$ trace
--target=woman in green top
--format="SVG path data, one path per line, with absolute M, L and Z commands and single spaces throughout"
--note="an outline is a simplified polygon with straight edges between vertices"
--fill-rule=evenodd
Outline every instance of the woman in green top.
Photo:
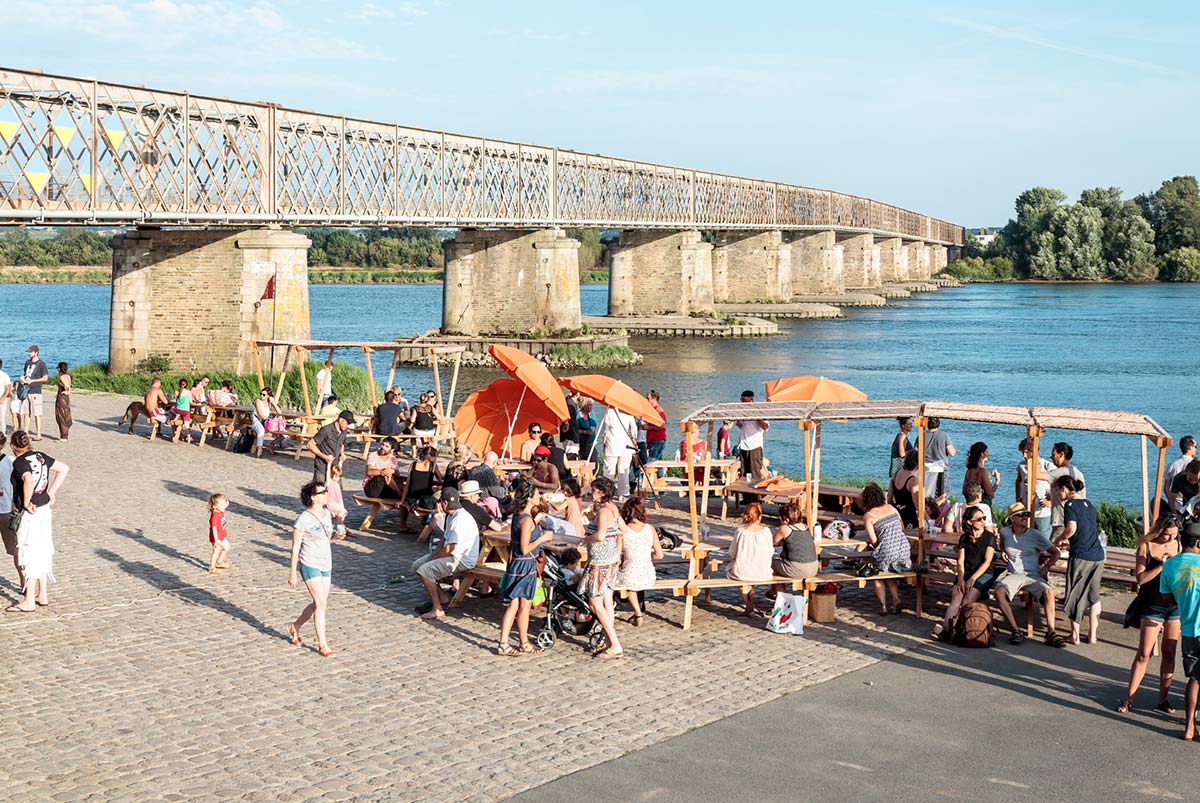
M 191 432 L 191 393 L 187 379 L 180 379 L 178 386 L 178 392 L 173 413 L 179 418 L 172 440 L 177 443 L 183 431 L 187 428 L 187 444 L 192 443 Z

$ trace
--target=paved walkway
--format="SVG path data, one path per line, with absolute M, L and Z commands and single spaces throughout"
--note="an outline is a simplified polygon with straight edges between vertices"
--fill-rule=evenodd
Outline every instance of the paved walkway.
M 800 638 L 776 636 L 736 615 L 736 592 L 724 592 L 697 612 L 690 632 L 679 630 L 683 604 L 667 599 L 652 604 L 645 628 L 622 627 L 628 657 L 616 664 L 588 658 L 581 647 L 565 642 L 538 658 L 502 659 L 494 655 L 501 606 L 494 600 L 471 600 L 442 624 L 428 625 L 410 613 L 422 594 L 406 567 L 419 552 L 409 536 L 360 535 L 334 546 L 334 587 L 329 624 L 334 660 L 289 644 L 283 630 L 308 598 L 286 587 L 290 526 L 299 510 L 296 491 L 312 472 L 309 462 L 281 458 L 260 461 L 216 449 L 148 441 L 115 428 L 128 399 L 90 395 L 76 397 L 76 426 L 69 443 L 42 442 L 45 451 L 68 462 L 72 470 L 55 509 L 57 558 L 51 607 L 29 615 L 0 615 L 7 689 L 0 719 L 6 741 L 0 779 L 5 799 L 39 801 L 498 800 L 903 652 L 929 627 L 910 616 L 864 618 L 865 593 L 842 594 L 842 620 Z M 230 496 L 231 571 L 223 577 L 207 575 L 206 497 L 217 490 Z M 0 572 L 0 600 L 15 597 L 12 568 Z M 682 530 L 681 513 L 663 511 Z M 350 475 L 361 476 L 361 462 L 351 461 Z

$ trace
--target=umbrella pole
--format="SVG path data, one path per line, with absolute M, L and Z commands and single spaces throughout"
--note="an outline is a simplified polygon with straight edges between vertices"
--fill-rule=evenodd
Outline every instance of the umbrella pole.
M 804 451 L 804 461 L 806 500 L 806 515 L 808 528 L 811 533 L 815 533 L 815 518 L 813 514 L 811 502 L 813 495 L 811 467 L 811 434 L 812 422 L 804 419 L 799 423 L 803 431 Z
M 1170 439 L 1158 441 L 1158 446 L 1159 452 L 1157 466 L 1155 490 L 1155 496 L 1153 506 L 1153 517 L 1156 523 L 1159 516 L 1161 504 L 1162 494 L 1161 490 L 1163 482 L 1164 469 L 1166 450 L 1166 446 L 1170 444 Z
M 707 521 L 709 508 L 708 504 L 709 500 L 709 492 L 710 484 L 709 480 L 711 467 L 711 449 L 707 448 L 709 442 L 711 442 L 713 431 L 713 423 L 709 421 L 706 442 L 706 450 L 703 469 L 702 479 L 701 501 L 701 516 Z
M 695 441 L 696 423 L 688 421 L 682 424 L 685 434 L 687 476 L 689 509 L 692 549 L 689 557 L 688 572 L 688 578 L 689 582 L 699 576 L 699 532 L 695 494 L 694 461 L 693 445 Z M 694 597 L 689 593 L 685 593 L 685 611 L 683 625 L 683 630 L 689 630 Z
M 822 425 L 820 421 L 815 424 L 814 447 L 813 492 L 811 496 L 811 502 L 812 518 L 815 520 L 817 516 L 820 487 L 821 461 L 821 439 Z
M 520 411 L 523 400 L 527 387 L 523 385 L 516 410 L 513 416 L 509 418 L 509 427 L 502 457 L 506 456 L 512 456 L 511 449 L 511 440 L 514 427 Z

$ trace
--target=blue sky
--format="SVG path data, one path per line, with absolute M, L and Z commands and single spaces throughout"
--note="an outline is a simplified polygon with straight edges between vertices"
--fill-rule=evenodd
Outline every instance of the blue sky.
M 1130 196 L 1174 175 L 1198 173 L 1200 4 L 1171 2 L 851 3 L 472 2 L 465 0 L 303 2 L 299 0 L 148 0 L 142 1 L 2 0 L 0 25 L 6 32 L 3 65 L 250 100 L 758 177 L 861 194 L 971 226 L 1004 223 L 1016 193 L 1037 184 L 1059 187 L 1074 197 L 1085 186 L 1118 185 Z

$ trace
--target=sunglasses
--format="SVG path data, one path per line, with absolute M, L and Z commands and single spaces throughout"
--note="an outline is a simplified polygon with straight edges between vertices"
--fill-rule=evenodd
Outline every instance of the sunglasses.
M 978 523 L 986 521 L 985 517 L 975 517 L 970 519 L 969 518 L 969 523 Z
M 1029 518 L 1030 514 L 1027 512 L 1022 512 L 1018 513 L 1014 513 L 1010 518 Z
M 313 493 L 314 496 L 321 495 L 326 495 L 327 491 L 325 488 L 323 488 L 319 490 L 314 490 Z

